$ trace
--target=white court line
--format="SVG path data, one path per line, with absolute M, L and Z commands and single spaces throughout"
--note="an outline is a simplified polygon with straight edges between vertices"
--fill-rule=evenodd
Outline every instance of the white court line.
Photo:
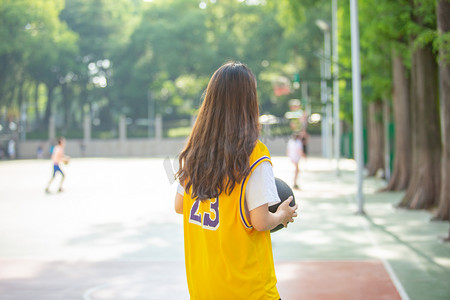
M 92 300 L 91 295 L 92 294 L 101 289 L 111 284 L 109 283 L 104 283 L 106 284 L 99 285 L 89 289 L 88 290 L 84 292 L 83 297 L 84 300 Z
M 381 248 L 369 226 L 367 220 L 363 221 L 363 226 L 367 235 L 369 236 L 369 238 L 376 249 L 378 254 L 377 253 L 378 258 L 382 261 L 385 268 L 386 269 L 402 299 L 403 300 L 410 300 L 410 299 L 403 287 L 403 286 L 389 263 L 381 254 Z
M 362 225 L 371 242 L 376 249 L 377 256 L 382 262 L 384 266 L 395 286 L 402 300 L 410 300 L 410 299 L 405 290 L 403 286 L 389 263 L 382 255 L 381 248 L 372 231 L 367 218 L 362 221 L 363 215 L 358 220 Z M 355 204 L 351 201 L 351 197 L 348 197 L 349 203 L 353 205 Z

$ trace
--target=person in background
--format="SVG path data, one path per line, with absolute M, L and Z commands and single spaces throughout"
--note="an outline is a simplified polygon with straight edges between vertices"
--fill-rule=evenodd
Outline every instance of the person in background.
M 9 159 L 15 159 L 16 157 L 15 141 L 12 139 L 10 139 L 8 143 L 8 155 Z
M 70 157 L 65 155 L 65 149 L 66 141 L 64 137 L 60 137 L 58 140 L 58 143 L 54 148 L 52 152 L 51 159 L 53 163 L 53 174 L 45 189 L 46 193 L 49 193 L 49 189 L 51 184 L 55 178 L 57 173 L 59 172 L 60 173 L 62 177 L 60 182 L 58 191 L 62 193 L 62 185 L 64 181 L 65 177 L 65 175 L 61 169 L 61 165 L 62 163 L 67 164 L 69 161 Z
M 43 149 L 42 145 L 39 145 L 36 152 L 37 159 L 43 159 L 44 156 Z
M 303 151 L 303 147 L 300 133 L 295 132 L 297 133 L 292 134 L 292 135 L 288 142 L 287 149 L 287 155 L 295 167 L 294 173 L 293 188 L 295 189 L 299 189 L 298 180 L 299 175 L 300 171 L 299 164 L 301 158 L 304 154 Z
M 303 148 L 303 156 L 306 162 L 308 152 L 309 136 L 309 135 L 306 129 L 304 127 L 300 133 L 301 140 Z

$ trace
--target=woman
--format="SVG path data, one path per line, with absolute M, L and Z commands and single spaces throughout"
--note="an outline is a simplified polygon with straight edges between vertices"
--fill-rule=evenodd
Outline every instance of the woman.
M 180 167 L 177 176 L 181 184 L 175 199 L 175 211 L 183 215 L 186 270 L 189 290 L 191 299 L 279 299 L 276 282 L 271 243 L 270 230 L 280 224 L 285 226 L 297 216 L 296 207 L 289 207 L 289 201 L 283 202 L 275 213 L 268 212 L 268 205 L 281 201 L 277 195 L 269 153 L 264 144 L 258 141 L 259 131 L 259 116 L 255 77 L 247 66 L 241 63 L 229 62 L 219 68 L 210 79 L 200 111 L 187 144 L 179 157 Z

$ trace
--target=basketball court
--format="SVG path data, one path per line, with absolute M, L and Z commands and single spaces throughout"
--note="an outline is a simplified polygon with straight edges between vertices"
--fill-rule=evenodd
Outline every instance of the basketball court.
M 188 297 L 183 264 L 176 262 L 123 261 L 97 262 L 53 262 L 10 260 L 0 262 L 1 270 L 1 299 L 99 299 L 188 299 Z M 278 289 L 284 299 L 401 299 L 398 293 L 383 266 L 380 262 L 372 261 L 323 262 L 319 261 L 283 261 L 276 264 L 278 276 Z
M 169 299 L 189 299 L 184 269 L 182 217 L 173 212 L 173 199 L 176 188 L 166 176 L 163 159 L 72 159 L 66 170 L 65 192 L 45 194 L 44 189 L 51 173 L 51 162 L 44 160 L 0 161 L 0 290 L 0 299 L 34 300 Z M 397 210 L 392 207 L 401 197 L 401 193 L 377 194 L 376 190 L 382 186 L 382 182 L 375 179 L 366 180 L 365 185 L 367 217 L 355 215 L 356 207 L 353 199 L 355 178 L 353 161 L 343 161 L 341 178 L 336 178 L 331 161 L 312 158 L 303 167 L 301 178 L 301 190 L 296 192 L 300 215 L 294 224 L 272 235 L 273 248 L 279 291 L 283 299 L 447 299 L 450 292 L 447 282 L 450 277 L 450 245 L 438 243 L 437 232 L 445 233 L 448 229 L 448 222 L 428 223 L 429 213 Z M 286 157 L 274 157 L 274 175 L 290 183 L 293 170 Z

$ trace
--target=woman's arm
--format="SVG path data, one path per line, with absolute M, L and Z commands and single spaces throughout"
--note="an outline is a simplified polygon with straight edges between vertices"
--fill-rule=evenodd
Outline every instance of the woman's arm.
M 280 205 L 275 213 L 271 213 L 268 209 L 268 204 L 262 205 L 250 211 L 250 218 L 252 226 L 258 231 L 262 231 L 271 230 L 281 223 L 286 228 L 288 222 L 294 222 L 294 217 L 297 217 L 297 211 L 298 206 L 296 203 L 294 207 L 288 206 L 292 199 L 292 196 L 287 199 L 287 200 L 280 204 Z
M 269 230 L 274 228 L 280 224 L 287 226 L 288 221 L 293 222 L 293 218 L 297 216 L 296 210 L 297 206 L 289 207 L 290 199 L 287 200 L 285 204 L 280 204 L 280 205 L 275 213 L 269 212 L 268 207 L 281 201 L 278 195 L 272 166 L 270 162 L 266 161 L 263 162 L 255 168 L 249 178 L 246 188 L 245 200 L 246 202 L 246 212 L 251 224 L 256 230 L 261 231 Z
M 183 213 L 183 195 L 177 192 L 176 194 L 175 201 L 175 209 L 176 213 L 181 214 Z

